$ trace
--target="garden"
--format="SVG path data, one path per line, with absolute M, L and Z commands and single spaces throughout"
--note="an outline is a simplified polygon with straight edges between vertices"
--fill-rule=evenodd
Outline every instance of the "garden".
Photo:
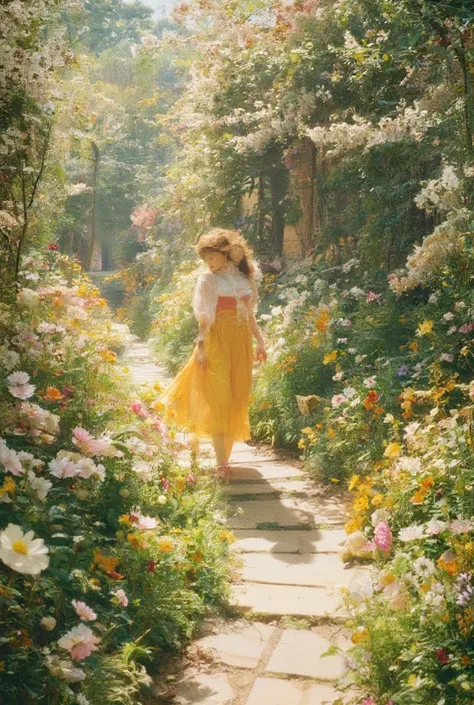
M 160 386 L 134 387 L 126 361 L 132 333 L 149 340 L 156 361 L 176 374 L 192 350 L 197 331 L 190 300 L 200 270 L 192 245 L 213 225 L 239 229 L 251 243 L 262 272 L 257 317 L 267 343 L 268 362 L 256 370 L 251 403 L 252 441 L 299 457 L 307 474 L 337 497 L 350 493 L 351 507 L 341 561 L 371 569 L 343 591 L 351 647 L 348 653 L 356 705 L 472 705 L 474 696 L 474 13 L 469 0 L 343 0 L 339 1 L 187 0 L 158 22 L 143 2 L 12 0 L 0 8 L 4 62 L 0 69 L 1 134 L 0 269 L 0 702 L 53 705 L 144 704 L 168 654 L 186 646 L 207 613 L 226 605 L 232 568 L 231 535 L 220 507 L 220 490 L 201 473 L 196 456 L 187 465 L 177 430 L 160 401 Z

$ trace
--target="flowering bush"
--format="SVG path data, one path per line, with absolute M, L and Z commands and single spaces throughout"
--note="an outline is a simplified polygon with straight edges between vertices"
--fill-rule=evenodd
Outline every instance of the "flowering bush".
M 209 603 L 218 603 L 225 592 L 229 536 L 222 516 L 215 511 L 215 490 L 190 467 L 177 463 L 180 447 L 157 399 L 158 388 L 147 389 L 138 398 L 117 355 L 127 347 L 127 329 L 113 323 L 104 301 L 78 270 L 53 248 L 31 254 L 23 261 L 17 303 L 1 306 L 0 505 L 0 594 L 2 702 L 89 703 L 136 703 L 140 689 L 151 683 L 144 664 L 151 670 L 159 667 L 161 650 L 179 647 L 190 635 Z

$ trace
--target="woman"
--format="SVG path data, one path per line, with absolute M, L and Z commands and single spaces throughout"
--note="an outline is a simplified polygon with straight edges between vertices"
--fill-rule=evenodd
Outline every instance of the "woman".
M 193 309 L 199 324 L 197 343 L 191 357 L 167 391 L 164 400 L 178 425 L 200 437 L 211 437 L 214 445 L 218 476 L 228 480 L 230 473 L 229 460 L 234 441 L 250 439 L 248 407 L 252 381 L 253 355 L 252 335 L 257 339 L 255 358 L 261 362 L 267 359 L 263 337 L 256 321 L 254 312 L 258 298 L 256 276 L 258 270 L 252 259 L 252 253 L 244 238 L 236 231 L 216 228 L 200 238 L 196 250 L 210 270 L 201 275 L 194 290 Z

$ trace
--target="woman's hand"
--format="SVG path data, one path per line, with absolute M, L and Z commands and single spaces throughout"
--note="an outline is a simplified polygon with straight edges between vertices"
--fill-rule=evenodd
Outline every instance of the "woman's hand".
M 201 369 L 201 370 L 205 371 L 207 368 L 207 361 L 205 352 L 203 347 L 199 346 L 196 355 L 196 359 L 198 364 Z
M 261 362 L 265 362 L 267 359 L 267 353 L 265 349 L 265 345 L 263 341 L 259 341 L 257 345 L 255 352 L 255 357 L 256 361 Z

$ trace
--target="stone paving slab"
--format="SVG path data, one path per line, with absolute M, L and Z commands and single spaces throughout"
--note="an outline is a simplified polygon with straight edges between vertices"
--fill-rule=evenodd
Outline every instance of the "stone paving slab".
M 264 651 L 274 631 L 273 627 L 260 623 L 239 622 L 228 626 L 225 630 L 215 634 L 211 634 L 196 641 L 197 645 L 205 649 L 209 649 L 215 653 L 217 659 L 224 664 L 235 667 L 253 669 L 257 667 Z
M 262 482 L 278 479 L 296 478 L 301 476 L 302 472 L 300 468 L 274 461 L 263 458 L 261 462 L 257 462 L 258 458 L 254 454 L 250 454 L 248 459 L 240 458 L 233 453 L 231 459 L 232 476 L 231 477 L 232 482 L 237 482 L 241 481 L 248 482 Z
M 305 525 L 312 526 L 314 517 L 313 513 L 309 508 L 301 509 L 302 502 L 298 502 L 293 499 L 268 499 L 242 502 L 238 505 L 240 512 L 237 516 L 231 517 L 230 524 L 233 529 L 258 528 L 266 528 L 265 524 L 277 527 L 288 527 Z M 234 509 L 238 506 L 234 504 Z
M 307 587 L 276 585 L 257 583 L 245 583 L 234 587 L 233 591 L 232 604 L 243 611 L 252 611 L 256 613 L 278 616 L 285 616 L 327 618 L 337 620 L 344 616 L 341 606 L 341 597 L 334 591 L 331 595 L 328 589 L 320 587 Z
M 336 680 L 344 674 L 345 660 L 341 655 L 321 656 L 328 650 L 331 645 L 330 641 L 315 632 L 292 629 L 283 631 L 279 642 L 272 654 L 264 671 L 275 673 L 297 676 L 304 676 L 324 680 Z
M 233 507 L 238 507 L 242 510 L 239 515 L 231 519 L 231 527 L 235 529 L 262 529 L 269 528 L 263 524 L 272 524 L 271 528 L 305 525 L 311 527 L 319 524 L 336 525 L 342 525 L 346 519 L 339 503 L 330 498 L 323 497 L 308 501 L 295 498 L 283 498 L 246 501 L 242 500 L 238 503 L 234 503 Z
M 363 568 L 346 568 L 337 554 L 286 554 L 248 553 L 242 555 L 243 563 L 243 578 L 247 581 L 257 583 L 268 583 L 284 585 L 317 586 L 332 586 L 341 585 L 348 586 L 352 580 L 364 570 Z
M 335 529 L 293 530 L 262 530 L 248 529 L 233 531 L 236 540 L 232 545 L 233 550 L 249 553 L 337 553 L 346 539 L 346 532 L 342 529 Z
M 267 678 L 263 677 L 256 680 L 246 704 L 247 705 L 332 705 L 340 695 L 333 687 L 321 684 L 315 684 L 310 681 L 297 682 L 287 681 L 276 678 Z
M 177 692 L 172 701 L 174 705 L 231 705 L 234 699 L 234 692 L 225 674 L 199 674 L 183 680 L 178 686 Z
M 272 495 L 292 494 L 304 497 L 309 497 L 321 495 L 323 490 L 318 488 L 313 484 L 304 480 L 280 479 L 271 479 L 264 482 L 235 482 L 229 485 L 225 489 L 225 494 L 232 499 L 258 494 L 274 494 Z

